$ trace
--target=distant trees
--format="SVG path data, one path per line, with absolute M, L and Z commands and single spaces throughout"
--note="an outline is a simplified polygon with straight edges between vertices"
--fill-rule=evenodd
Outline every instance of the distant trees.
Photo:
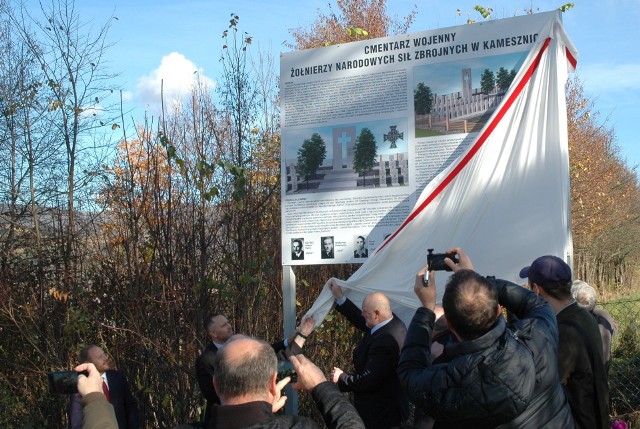
M 488 94 L 495 88 L 495 77 L 494 72 L 487 68 L 482 72 L 480 82 L 480 88 L 483 93 Z
M 19 35 L 21 45 L 33 60 L 39 69 L 33 85 L 37 84 L 37 90 L 46 100 L 46 104 L 40 104 L 39 112 L 48 125 L 48 132 L 56 133 L 63 155 L 65 172 L 60 185 L 64 186 L 66 217 L 65 233 L 61 241 L 63 256 L 66 288 L 73 284 L 73 277 L 77 258 L 74 254 L 74 236 L 76 232 L 76 209 L 81 197 L 80 193 L 93 179 L 87 173 L 99 169 L 96 160 L 102 155 L 95 150 L 101 146 L 95 130 L 107 121 L 105 114 L 107 110 L 106 99 L 113 89 L 110 85 L 112 76 L 103 65 L 103 57 L 108 47 L 106 37 L 113 17 L 93 31 L 87 31 L 87 23 L 82 21 L 72 0 L 52 0 L 49 4 L 41 3 L 40 18 L 29 14 L 24 10 L 9 13 L 15 34 Z M 39 137 L 31 134 L 32 138 Z
M 322 137 L 318 133 L 314 133 L 310 139 L 305 139 L 302 145 L 298 150 L 297 163 L 297 171 L 306 181 L 308 187 L 309 179 L 312 175 L 315 175 L 317 170 L 326 158 L 326 145 Z
M 0 77 L 0 142 L 0 155 L 4 161 L 5 168 L 0 169 L 0 199 L 5 206 L 3 213 L 9 224 L 6 230 L 6 241 L 1 249 L 2 266 L 6 267 L 12 254 L 21 244 L 19 222 L 22 217 L 31 214 L 36 221 L 28 240 L 40 246 L 41 238 L 37 204 L 41 199 L 39 188 L 46 182 L 51 163 L 44 161 L 56 152 L 53 146 L 53 139 L 40 140 L 47 127 L 43 118 L 43 106 L 46 102 L 42 94 L 43 81 L 39 69 L 31 58 L 22 41 L 14 32 L 10 31 L 14 24 L 10 18 L 8 4 L 0 3 Z
M 488 94 L 496 88 L 503 92 L 507 90 L 516 76 L 516 73 L 514 69 L 510 71 L 501 66 L 496 74 L 491 70 L 487 68 L 482 72 L 480 82 L 480 88 L 483 93 Z
M 91 331 L 85 327 L 93 322 L 91 311 L 83 311 L 92 305 L 83 295 L 95 285 L 96 268 L 102 259 L 95 253 L 100 246 L 89 238 L 99 211 L 92 193 L 101 175 L 101 162 L 109 149 L 97 129 L 107 123 L 108 97 L 111 92 L 112 77 L 102 60 L 108 46 L 106 39 L 111 20 L 93 26 L 79 16 L 72 1 L 53 0 L 39 4 L 39 9 L 28 9 L 21 2 L 0 2 L 0 111 L 0 152 L 6 163 L 0 174 L 0 194 L 4 205 L 0 218 L 1 289 L 0 321 L 3 347 L 0 351 L 0 398 L 14 402 L 12 416 L 0 416 L 0 427 L 46 427 L 64 421 L 64 411 L 55 397 L 44 402 L 30 381 L 26 387 L 22 377 L 34 377 L 50 368 L 70 367 L 71 351 L 79 341 L 79 334 Z M 27 409 L 19 404 L 32 404 Z
M 630 287 L 640 274 L 637 269 L 640 258 L 640 250 L 637 245 L 640 235 L 640 188 L 635 172 L 625 165 L 615 141 L 614 131 L 599 120 L 598 112 L 593 111 L 593 102 L 585 97 L 580 79 L 574 78 L 567 84 L 567 105 L 571 184 L 572 227 L 573 234 L 575 276 L 597 287 L 608 291 Z
M 356 172 L 363 175 L 363 186 L 366 186 L 366 173 L 373 168 L 377 154 L 377 145 L 375 137 L 369 129 L 365 127 L 361 131 L 355 144 L 354 152 L 353 167 Z
M 72 1 L 54 2 L 42 21 L 13 21 L 6 2 L 1 2 L 0 63 L 0 152 L 12 168 L 0 169 L 0 194 L 13 208 L 0 213 L 0 336 L 0 405 L 13 411 L 0 416 L 1 427 L 65 427 L 66 398 L 47 396 L 43 374 L 46 370 L 72 367 L 76 351 L 85 343 L 99 342 L 130 375 L 148 427 L 166 427 L 197 419 L 199 394 L 192 375 L 192 362 L 203 347 L 202 322 L 213 309 L 225 312 L 240 332 L 271 339 L 282 336 L 279 260 L 281 248 L 274 239 L 280 223 L 279 139 L 276 70 L 271 59 L 250 55 L 251 37 L 237 30 L 239 17 L 233 14 L 225 34 L 222 63 L 226 69 L 216 92 L 199 84 L 181 107 L 165 109 L 160 119 L 143 118 L 128 135 L 123 119 L 116 124 L 103 111 L 111 80 L 99 64 L 108 45 L 107 39 L 87 38 L 88 25 L 81 32 Z M 65 50 L 55 51 L 55 38 L 69 35 Z M 35 61 L 29 47 L 42 46 Z M 114 151 L 115 156 L 102 158 L 102 149 Z M 84 52 L 80 45 L 86 40 L 94 42 Z
M 500 67 L 497 73 L 496 78 L 496 83 L 498 88 L 502 91 L 506 91 L 510 86 L 514 79 L 516 75 L 515 68 L 509 71 L 503 67 Z
M 419 115 L 423 115 L 431 113 L 433 102 L 433 95 L 431 89 L 422 82 L 419 82 L 414 92 L 414 105 L 415 113 Z

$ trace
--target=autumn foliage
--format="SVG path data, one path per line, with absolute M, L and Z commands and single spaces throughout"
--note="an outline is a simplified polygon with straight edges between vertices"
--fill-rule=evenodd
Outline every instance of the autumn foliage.
M 45 49 L 10 36 L 19 23 L 29 35 L 28 22 L 8 21 L 7 3 L 0 1 L 0 151 L 6 164 L 0 171 L 0 406 L 0 427 L 66 427 L 66 397 L 53 397 L 47 391 L 45 372 L 73 367 L 78 349 L 89 343 L 99 343 L 128 375 L 147 428 L 168 427 L 200 419 L 204 406 L 194 375 L 193 361 L 207 343 L 202 324 L 209 312 L 223 312 L 233 323 L 236 331 L 275 342 L 284 336 L 280 228 L 280 138 L 276 68 L 271 59 L 252 51 L 251 36 L 238 30 L 240 17 L 231 13 L 228 28 L 222 29 L 221 59 L 225 71 L 215 91 L 199 81 L 188 100 L 164 110 L 159 118 L 147 117 L 126 125 L 122 112 L 105 122 L 69 108 L 51 103 L 60 83 L 50 80 L 25 52 Z M 576 78 L 567 87 L 573 231 L 576 275 L 608 295 L 633 289 L 640 257 L 640 194 L 635 171 L 626 165 L 615 143 L 615 131 L 599 119 Z M 292 30 L 294 48 L 303 49 L 406 32 L 416 11 L 401 19 L 391 18 L 384 0 L 338 0 L 309 27 Z M 340 318 L 329 317 L 305 347 L 305 352 L 323 368 L 350 366 L 350 354 L 358 334 Z M 296 267 L 298 317 L 310 306 L 328 277 L 349 278 L 356 264 Z M 77 38 L 55 46 L 48 45 L 54 59 L 69 56 L 58 49 L 91 39 Z M 89 76 L 99 69 L 90 54 L 79 66 Z M 102 74 L 96 92 L 110 94 L 108 74 Z M 300 410 L 319 419 L 309 401 L 302 396 Z M 71 117 L 83 131 L 73 135 L 66 123 Z M 111 140 L 99 146 L 105 130 L 115 131 Z M 74 14 L 68 18 L 75 29 L 85 28 Z M 73 32 L 58 32 L 58 38 L 75 37 Z M 67 5 L 73 2 L 54 0 L 54 5 Z M 45 22 L 43 34 L 53 33 Z
M 619 288 L 630 288 L 637 277 L 636 269 L 640 254 L 637 244 L 640 231 L 640 191 L 636 174 L 625 163 L 616 144 L 614 130 L 601 123 L 598 113 L 594 111 L 592 102 L 584 96 L 581 81 L 576 76 L 567 85 L 567 100 L 571 185 L 572 226 L 575 258 L 574 269 L 577 278 L 584 279 L 600 289 L 602 293 L 609 294 Z
M 328 13 L 318 10 L 318 18 L 309 28 L 300 27 L 290 31 L 295 43 L 289 46 L 297 49 L 306 49 L 380 37 L 396 34 L 406 33 L 414 19 L 416 12 L 415 8 L 402 20 L 395 19 L 387 12 L 388 5 L 386 0 L 336 0 L 337 11 L 334 10 L 332 5 L 328 3 Z

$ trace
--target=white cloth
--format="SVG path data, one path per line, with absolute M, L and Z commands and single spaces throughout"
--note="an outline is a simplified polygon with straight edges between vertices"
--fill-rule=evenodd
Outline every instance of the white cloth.
M 394 312 L 408 325 L 419 303 L 413 291 L 415 275 L 426 262 L 427 248 L 434 248 L 437 254 L 459 245 L 470 258 L 479 273 L 522 283 L 518 276 L 519 270 L 539 256 L 549 254 L 563 258 L 571 265 L 572 251 L 565 86 L 568 73 L 575 65 L 577 51 L 564 32 L 559 11 L 538 31 L 538 43 L 533 47 L 502 102 L 465 152 L 426 186 L 412 212 L 404 223 L 347 281 L 337 280 L 351 301 L 360 307 L 365 296 L 373 292 L 384 292 L 391 301 Z M 313 315 L 318 326 L 332 307 L 334 299 L 326 283 L 307 315 Z M 436 279 L 439 303 L 443 294 L 445 280 L 449 273 L 437 272 Z

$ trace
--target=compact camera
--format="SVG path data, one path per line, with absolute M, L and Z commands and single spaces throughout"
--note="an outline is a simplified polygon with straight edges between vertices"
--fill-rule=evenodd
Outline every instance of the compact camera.
M 78 392 L 77 386 L 78 376 L 81 374 L 88 376 L 88 371 L 83 371 L 79 372 L 71 370 L 72 371 L 60 371 L 50 372 L 47 374 L 48 380 L 49 392 L 52 394 L 74 394 Z
M 297 382 L 297 374 L 291 362 L 287 360 L 279 360 L 277 367 L 277 381 L 280 381 L 286 377 L 291 377 L 290 384 L 293 384 Z
M 431 271 L 452 271 L 452 269 L 445 263 L 444 259 L 447 258 L 451 259 L 455 263 L 459 263 L 459 256 L 455 253 L 433 253 L 433 249 L 428 249 L 427 261 L 428 265 L 428 269 Z

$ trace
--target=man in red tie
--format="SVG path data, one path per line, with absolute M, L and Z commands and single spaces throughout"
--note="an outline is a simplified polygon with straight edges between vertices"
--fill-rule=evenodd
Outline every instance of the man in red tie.
M 78 363 L 93 363 L 100 373 L 103 380 L 103 392 L 108 400 L 113 406 L 118 423 L 119 429 L 138 429 L 139 425 L 138 420 L 138 408 L 136 400 L 132 395 L 129 385 L 123 372 L 113 369 L 108 355 L 98 345 L 89 345 L 80 350 L 78 357 Z M 82 429 L 83 421 L 83 413 L 79 395 L 71 395 L 69 410 L 69 425 L 70 429 Z

